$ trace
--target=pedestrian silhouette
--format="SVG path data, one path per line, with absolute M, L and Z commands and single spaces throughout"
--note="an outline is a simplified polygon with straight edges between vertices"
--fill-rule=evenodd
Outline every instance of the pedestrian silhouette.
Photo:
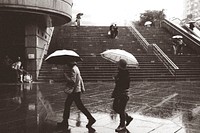
M 111 24 L 109 28 L 108 35 L 112 38 L 117 38 L 118 32 L 118 28 L 116 24 Z
M 91 127 L 96 121 L 92 115 L 90 113 L 85 107 L 83 103 L 82 102 L 81 97 L 81 93 L 84 92 L 85 92 L 85 90 L 82 78 L 78 67 L 76 62 L 71 62 L 66 65 L 70 68 L 68 69 L 70 69 L 68 73 L 65 73 L 65 78 L 67 82 L 66 89 L 65 88 L 65 92 L 68 95 L 65 101 L 65 105 L 63 115 L 63 121 L 59 123 L 57 123 L 57 126 L 60 128 L 68 129 L 69 126 L 68 121 L 70 114 L 70 108 L 73 102 L 75 102 L 76 105 L 81 112 L 87 117 L 88 121 L 87 125 L 86 126 L 87 128 L 91 128 Z
M 113 28 L 114 30 L 114 36 L 112 37 L 117 38 L 118 34 L 118 26 L 115 24 Z
M 13 70 L 15 70 L 16 74 L 16 81 L 19 82 L 23 83 L 23 65 L 22 67 L 21 57 L 18 57 L 16 63 L 15 61 L 12 65 Z
M 114 77 L 115 81 L 115 87 L 113 92 L 112 93 L 112 98 L 114 98 L 113 105 L 113 110 L 120 115 L 120 123 L 118 127 L 114 130 L 117 132 L 126 130 L 126 126 L 128 126 L 133 119 L 132 117 L 128 115 L 125 111 L 128 100 L 129 100 L 128 91 L 130 85 L 130 81 L 129 72 L 126 67 L 127 63 L 125 60 L 122 59 L 117 63 L 118 67 L 118 72 L 116 76 Z
M 77 27 L 80 27 L 81 15 L 82 17 L 83 13 L 78 13 L 76 16 L 76 23 Z
M 194 27 L 194 22 L 190 22 L 189 24 L 189 28 L 193 31 L 193 30 L 195 26 Z

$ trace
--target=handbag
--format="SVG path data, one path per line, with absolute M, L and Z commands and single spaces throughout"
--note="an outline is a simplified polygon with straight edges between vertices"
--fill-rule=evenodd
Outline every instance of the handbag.
M 108 35 L 111 35 L 111 31 L 108 31 Z
M 12 69 L 13 69 L 17 70 L 18 68 L 18 67 L 17 63 L 13 63 L 12 65 Z
M 32 75 L 28 74 L 25 74 L 24 77 L 24 82 L 31 83 L 32 81 Z
M 71 94 L 74 90 L 74 83 L 72 82 L 68 82 L 68 83 L 64 85 L 63 89 L 66 94 Z
M 72 93 L 74 89 L 68 86 L 65 86 L 64 91 L 66 94 L 71 94 Z

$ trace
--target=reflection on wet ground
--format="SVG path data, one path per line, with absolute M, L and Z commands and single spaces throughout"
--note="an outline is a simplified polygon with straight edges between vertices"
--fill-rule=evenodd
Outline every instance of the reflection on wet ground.
M 63 133 L 61 132 L 70 133 L 114 133 L 119 123 L 119 116 L 111 110 L 112 100 L 110 96 L 114 86 L 114 83 L 96 82 L 94 83 L 84 83 L 87 90 L 82 96 L 82 99 L 85 105 L 95 118 L 97 121 L 90 130 L 86 128 L 87 120 L 85 116 L 78 110 L 74 104 L 72 105 L 69 123 L 71 129 L 67 131 L 60 131 L 56 129 L 56 123 L 61 121 L 65 98 L 68 96 L 63 91 L 64 83 L 57 83 L 51 84 L 47 83 L 17 84 L 0 84 L 0 133 Z M 127 128 L 127 130 L 120 133 L 200 133 L 200 82 L 187 82 L 136 82 L 131 84 L 130 93 L 130 99 L 127 106 L 127 111 L 134 119 Z

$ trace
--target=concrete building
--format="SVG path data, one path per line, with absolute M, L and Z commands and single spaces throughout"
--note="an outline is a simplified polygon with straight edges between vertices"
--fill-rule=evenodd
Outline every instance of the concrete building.
M 72 0 L 0 0 L 0 28 L 1 26 L 0 35 L 0 55 L 1 59 L 7 55 L 13 60 L 20 56 L 24 65 L 25 69 L 32 74 L 34 80 L 37 79 L 42 62 L 44 56 L 47 51 L 51 38 L 53 31 L 53 27 L 62 25 L 67 23 L 71 21 L 72 17 L 72 4 L 73 6 Z

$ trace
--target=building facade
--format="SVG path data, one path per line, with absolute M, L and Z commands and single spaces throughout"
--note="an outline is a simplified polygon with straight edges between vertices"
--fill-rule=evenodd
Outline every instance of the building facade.
M 0 28 L 1 26 L 0 35 L 0 56 L 2 60 L 5 56 L 9 56 L 12 60 L 16 60 L 19 55 L 22 60 L 24 67 L 28 72 L 32 74 L 33 78 L 37 80 L 42 62 L 44 56 L 47 51 L 51 38 L 53 31 L 53 27 L 62 25 L 70 22 L 72 18 L 72 0 L 0 0 Z M 0 73 L 5 72 L 4 70 Z

